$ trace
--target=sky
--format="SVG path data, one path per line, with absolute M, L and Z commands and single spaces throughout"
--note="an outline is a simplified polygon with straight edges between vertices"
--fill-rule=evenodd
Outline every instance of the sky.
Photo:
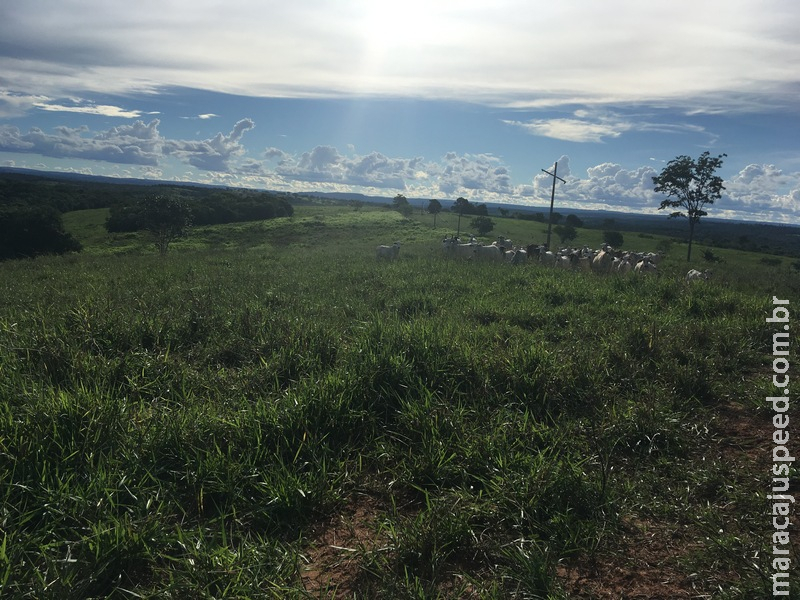
M 566 181 L 556 185 L 556 209 L 582 208 L 656 214 L 664 196 L 654 191 L 652 180 L 677 156 L 726 155 L 718 173 L 726 182 L 722 198 L 707 210 L 710 217 L 800 224 L 800 4 L 793 0 L 615 0 L 597 1 L 473 0 L 191 0 L 13 0 L 0 4 L 0 166 L 216 184 L 296 192 L 352 192 L 390 197 L 456 199 L 538 206 L 549 206 L 553 168 Z

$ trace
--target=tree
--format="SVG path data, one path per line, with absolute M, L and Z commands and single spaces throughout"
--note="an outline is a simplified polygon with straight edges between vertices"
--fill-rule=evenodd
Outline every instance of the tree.
M 490 232 L 494 227 L 494 223 L 489 217 L 485 216 L 478 216 L 473 218 L 470 224 L 477 231 L 479 235 L 483 236 Z
M 191 209 L 183 199 L 173 196 L 165 196 L 157 195 L 146 197 L 142 202 L 141 210 L 142 222 L 144 228 L 151 232 L 157 249 L 162 256 L 166 254 L 169 244 L 176 239 L 187 235 L 191 222 Z
M 431 199 L 427 207 L 427 212 L 433 215 L 434 218 L 433 223 L 433 228 L 437 227 L 436 226 L 436 220 L 437 216 L 442 210 L 442 206 L 440 202 L 435 199 Z
M 64 230 L 61 213 L 53 206 L 0 206 L 0 259 L 31 257 L 46 254 L 60 254 L 82 250 L 81 244 L 70 234 Z
M 564 244 L 573 240 L 577 237 L 577 231 L 573 226 L 569 225 L 558 225 L 553 228 L 553 232 L 558 235 L 561 243 Z
M 621 232 L 615 231 L 604 231 L 603 236 L 604 242 L 613 247 L 618 248 L 622 246 L 624 242 L 624 238 Z
M 670 218 L 681 217 L 689 218 L 689 240 L 687 262 L 691 259 L 692 244 L 695 226 L 702 216 L 708 215 L 703 206 L 712 204 L 721 197 L 721 193 L 724 189 L 723 179 L 714 173 L 721 166 L 724 153 L 714 158 L 705 150 L 696 161 L 689 156 L 681 155 L 669 162 L 660 175 L 652 178 L 656 192 L 667 194 L 667 198 L 661 202 L 659 209 L 672 208 L 685 209 L 670 213 Z
M 392 208 L 405 216 L 409 215 L 413 212 L 413 208 L 408 201 L 404 195 L 399 194 L 394 197 L 392 204 Z
M 571 214 L 566 216 L 566 225 L 568 225 L 576 228 L 580 228 L 584 226 L 583 222 L 580 218 L 573 214 Z
M 457 237 L 461 236 L 460 235 L 460 226 L 462 216 L 466 211 L 468 215 L 469 213 L 468 211 L 471 206 L 468 200 L 460 196 L 451 207 L 451 210 L 458 212 L 459 217 L 458 218 Z

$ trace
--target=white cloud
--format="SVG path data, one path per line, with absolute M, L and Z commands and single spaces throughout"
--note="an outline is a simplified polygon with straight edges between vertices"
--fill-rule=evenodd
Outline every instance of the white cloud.
M 73 89 L 118 93 L 174 85 L 244 94 L 294 96 L 352 94 L 416 95 L 510 103 L 561 103 L 578 99 L 585 103 L 616 101 L 675 101 L 679 98 L 728 97 L 727 105 L 746 100 L 747 95 L 778 99 L 776 92 L 796 82 L 800 49 L 795 30 L 800 8 L 788 0 L 733 0 L 650 2 L 567 3 L 535 6 L 524 0 L 504 0 L 499 2 L 410 0 L 398 5 L 368 0 L 344 0 L 334 3 L 321 0 L 287 3 L 234 0 L 225 3 L 145 0 L 130 5 L 96 0 L 29 0 L 5 12 L 0 22 L 0 67 L 6 88 L 61 97 Z
M 116 163 L 157 166 L 160 153 L 158 147 L 158 119 L 147 125 L 139 121 L 133 126 L 116 128 L 93 135 L 86 126 L 75 128 L 57 127 L 54 134 L 48 134 L 38 128 L 31 128 L 26 134 L 12 126 L 0 126 L 0 151 L 38 154 L 38 155 L 57 158 L 76 158 Z
M 234 158 L 244 155 L 246 151 L 241 141 L 244 134 L 256 126 L 252 120 L 246 118 L 237 122 L 231 132 L 227 135 L 219 133 L 213 138 L 199 141 L 183 140 L 165 140 L 162 147 L 165 155 L 175 156 L 180 160 L 203 170 L 222 173 L 228 171 Z
M 538 119 L 526 122 L 505 121 L 509 124 L 521 127 L 532 134 L 562 140 L 576 142 L 601 142 L 606 137 L 617 137 L 631 127 L 622 123 L 593 123 L 585 120 L 561 118 L 562 119 Z
M 704 127 L 694 124 L 678 122 L 674 123 L 652 122 L 648 119 L 648 115 L 635 115 L 625 116 L 607 110 L 601 111 L 592 111 L 580 108 L 573 113 L 575 118 L 562 118 L 534 119 L 526 122 L 507 120 L 502 122 L 520 128 L 533 135 L 574 142 L 586 142 L 601 143 L 606 139 L 618 138 L 626 132 L 677 133 L 705 133 L 709 135 L 709 144 L 713 145 L 716 136 L 707 132 Z
M 421 158 L 392 158 L 376 152 L 361 156 L 344 156 L 336 148 L 329 146 L 318 146 L 310 151 L 296 157 L 273 148 L 268 150 L 265 154 L 268 160 L 278 159 L 278 164 L 274 172 L 285 180 L 292 181 L 322 183 L 378 189 L 391 189 L 404 190 L 408 183 L 420 178 L 420 171 L 427 175 Z
M 800 214 L 800 173 L 785 173 L 774 165 L 768 164 L 750 164 L 745 167 L 731 179 L 725 182 L 725 205 L 737 210 L 751 211 L 782 211 L 796 214 Z
M 72 105 L 52 104 L 44 102 L 37 102 L 33 105 L 38 109 L 51 112 L 69 112 L 123 118 L 137 118 L 141 116 L 141 111 L 137 110 L 127 110 L 119 107 L 108 105 L 96 105 L 92 104 Z

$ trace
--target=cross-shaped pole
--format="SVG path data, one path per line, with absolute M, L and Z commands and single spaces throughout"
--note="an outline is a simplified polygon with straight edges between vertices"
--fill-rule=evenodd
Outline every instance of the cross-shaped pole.
M 543 168 L 542 171 L 553 177 L 553 182 L 551 196 L 551 200 L 549 216 L 548 223 L 548 229 L 546 246 L 549 251 L 550 248 L 553 210 L 554 204 L 554 200 L 556 181 L 557 179 L 565 183 L 567 182 L 565 180 L 557 176 L 557 168 L 558 164 L 556 160 L 553 173 L 551 173 Z

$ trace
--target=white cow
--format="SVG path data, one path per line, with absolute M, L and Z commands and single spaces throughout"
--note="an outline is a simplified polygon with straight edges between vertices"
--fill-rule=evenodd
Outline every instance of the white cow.
M 594 258 L 592 262 L 592 269 L 598 272 L 604 273 L 608 273 L 611 269 L 615 257 L 612 253 L 610 248 L 609 249 L 606 245 Z
M 657 271 L 657 266 L 653 263 L 646 259 L 644 259 L 636 264 L 634 268 L 634 273 L 641 274 L 655 274 Z
M 510 250 L 506 252 L 504 257 L 506 261 L 513 265 L 517 265 L 525 263 L 527 261 L 528 255 L 527 251 L 523 248 L 515 248 L 517 249 Z
M 386 259 L 391 260 L 397 258 L 399 255 L 400 246 L 400 242 L 395 242 L 392 246 L 384 245 L 379 245 L 376 249 L 376 255 L 378 259 Z
M 475 255 L 477 244 L 469 243 L 461 243 L 459 238 L 454 237 L 452 238 L 446 238 L 443 241 L 443 249 L 449 254 L 455 257 L 468 260 L 472 259 Z
M 703 280 L 707 280 L 711 278 L 712 272 L 708 270 L 700 271 L 695 269 L 691 269 L 687 274 L 685 279 L 687 282 L 694 281 Z
M 503 261 L 503 253 L 498 245 L 487 245 L 489 246 L 477 245 L 475 247 L 475 254 L 476 258 L 498 262 Z

